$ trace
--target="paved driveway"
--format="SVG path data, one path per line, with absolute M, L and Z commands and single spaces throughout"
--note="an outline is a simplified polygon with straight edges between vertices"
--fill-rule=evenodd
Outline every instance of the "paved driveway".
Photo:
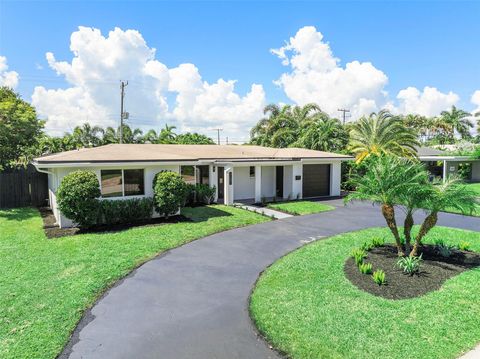
M 145 264 L 108 292 L 83 318 L 61 358 L 101 358 L 222 359 L 258 359 L 279 357 L 256 334 L 248 315 L 248 298 L 255 281 L 262 270 L 280 257 L 309 241 L 343 232 L 374 226 L 384 226 L 384 221 L 378 209 L 367 203 L 357 203 L 344 207 L 340 200 L 327 202 L 339 208 L 334 211 L 270 222 L 216 234 L 175 249 Z M 439 220 L 440 225 L 476 230 L 480 230 L 480 218 L 464 217 L 456 215 L 442 214 Z

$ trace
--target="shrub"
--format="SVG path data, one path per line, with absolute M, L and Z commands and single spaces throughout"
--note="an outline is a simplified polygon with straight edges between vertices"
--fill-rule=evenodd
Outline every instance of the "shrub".
M 360 248 L 365 251 L 369 251 L 374 248 L 373 244 L 368 242 L 364 242 Z
M 101 195 L 98 178 L 94 172 L 88 171 L 82 171 L 78 170 L 70 173 L 63 178 L 57 192 L 57 200 L 60 211 L 68 218 L 81 227 L 90 227 L 96 224 L 98 216 L 98 202 L 97 198 Z
M 422 260 L 422 255 L 418 257 L 409 256 L 400 258 L 397 262 L 396 265 L 397 266 L 403 270 L 403 272 L 412 276 L 414 274 L 419 272 L 421 266 Z
M 187 187 L 181 176 L 177 173 L 165 171 L 157 173 L 153 181 L 154 203 L 155 208 L 158 213 L 167 217 L 173 214 L 175 214 L 184 203 Z
M 211 187 L 209 185 L 205 184 L 198 184 L 195 186 L 196 198 L 197 202 L 203 203 L 208 205 L 212 203 L 214 201 L 216 192 L 216 188 L 215 186 Z
M 435 241 L 435 246 L 438 253 L 443 257 L 447 258 L 451 256 L 452 255 L 452 251 L 454 248 L 454 246 L 452 245 L 447 244 L 447 243 L 440 239 L 439 239 Z
M 372 264 L 370 263 L 363 263 L 358 266 L 359 270 L 362 274 L 371 274 L 372 272 Z
M 385 239 L 380 237 L 374 237 L 371 242 L 373 247 L 380 247 L 384 246 L 385 242 Z
M 374 272 L 373 273 L 372 278 L 375 283 L 379 285 L 385 285 L 386 283 L 386 275 L 384 271 L 379 269 Z
M 352 251 L 351 255 L 355 262 L 357 266 L 358 266 L 363 263 L 364 258 L 366 258 L 367 257 L 366 252 L 365 250 L 361 248 L 357 248 Z
M 133 199 L 117 200 L 107 200 L 99 201 L 100 207 L 100 218 L 99 222 L 103 224 L 119 224 L 132 223 L 150 219 L 153 211 L 153 198 L 131 198 Z
M 470 251 L 471 243 L 466 241 L 461 241 L 457 246 L 458 249 L 461 250 L 466 251 Z
M 183 207 L 188 206 L 193 206 L 195 203 L 195 192 L 196 186 L 193 184 L 185 183 L 185 189 L 184 198 L 182 204 Z

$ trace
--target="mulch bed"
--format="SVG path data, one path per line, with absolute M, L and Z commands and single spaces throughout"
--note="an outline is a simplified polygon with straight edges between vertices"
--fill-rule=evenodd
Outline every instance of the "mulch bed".
M 432 291 L 438 290 L 446 280 L 467 270 L 480 266 L 480 255 L 473 252 L 454 250 L 452 256 L 445 258 L 438 254 L 434 246 L 430 245 L 426 245 L 422 247 L 423 259 L 419 273 L 412 276 L 403 273 L 402 269 L 395 267 L 398 259 L 396 246 L 386 245 L 383 247 L 377 247 L 368 252 L 368 256 L 364 261 L 373 265 L 373 270 L 382 269 L 386 274 L 387 285 L 380 286 L 373 282 L 371 275 L 361 274 L 352 257 L 347 259 L 344 266 L 344 271 L 347 278 L 357 287 L 374 295 L 383 297 L 389 299 L 406 299 L 420 296 Z
M 182 215 L 173 216 L 166 219 L 162 217 L 158 218 L 152 218 L 148 220 L 134 223 L 119 224 L 113 225 L 102 225 L 87 229 L 81 229 L 76 227 L 68 228 L 60 228 L 55 224 L 56 220 L 51 209 L 44 207 L 39 209 L 43 222 L 43 227 L 46 235 L 49 239 L 88 233 L 93 233 L 116 232 L 135 227 L 148 226 L 155 226 L 174 223 L 185 222 L 190 222 L 190 219 Z

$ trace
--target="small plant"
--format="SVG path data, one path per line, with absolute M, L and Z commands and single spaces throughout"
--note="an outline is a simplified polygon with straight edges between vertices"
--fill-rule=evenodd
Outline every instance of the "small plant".
M 351 255 L 355 262 L 357 266 L 360 266 L 363 262 L 364 258 L 368 257 L 365 250 L 361 248 L 357 248 L 352 251 Z
M 403 270 L 403 272 L 412 276 L 416 273 L 418 273 L 420 269 L 422 261 L 423 261 L 422 256 L 421 254 L 419 257 L 411 257 L 409 256 L 400 258 L 397 262 L 396 265 L 397 266 Z
M 381 286 L 386 284 L 386 275 L 384 271 L 380 269 L 373 272 L 372 277 L 373 281 L 377 284 Z
M 264 205 L 266 204 L 267 200 L 265 196 L 262 196 L 261 199 L 261 204 Z
M 365 242 L 364 242 L 360 248 L 364 250 L 365 251 L 369 251 L 375 247 L 371 244 L 373 243 Z
M 437 252 L 441 255 L 441 256 L 447 258 L 451 256 L 452 255 L 452 251 L 454 248 L 454 246 L 449 244 L 448 244 L 441 239 L 438 239 L 434 241 Z
M 459 250 L 466 251 L 470 251 L 471 243 L 466 241 L 461 241 L 458 245 L 457 247 Z
M 361 263 L 358 267 L 360 272 L 363 274 L 371 274 L 372 272 L 373 267 L 371 263 Z
M 374 237 L 371 242 L 372 246 L 375 247 L 381 247 L 385 245 L 385 239 L 380 237 Z

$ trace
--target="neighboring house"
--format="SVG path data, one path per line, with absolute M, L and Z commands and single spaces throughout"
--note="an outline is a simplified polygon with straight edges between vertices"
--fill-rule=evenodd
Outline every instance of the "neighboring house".
M 417 151 L 419 160 L 425 163 L 426 167 L 433 176 L 445 179 L 449 176 L 457 173 L 460 165 L 465 164 L 471 164 L 472 167 L 470 177 L 466 179 L 473 182 L 480 182 L 480 159 L 476 160 L 466 156 L 455 156 L 434 148 L 424 147 L 417 148 Z
M 152 184 L 155 174 L 162 171 L 179 172 L 187 183 L 203 183 L 216 187 L 216 201 L 220 203 L 232 204 L 236 201 L 260 202 L 264 199 L 297 199 L 340 195 L 341 162 L 353 158 L 348 156 L 325 152 L 296 148 L 285 148 L 279 149 L 256 146 L 224 145 L 181 145 L 159 144 L 112 144 L 104 146 L 71 151 L 36 158 L 33 162 L 38 171 L 48 173 L 49 195 L 49 202 L 60 227 L 72 226 L 72 222 L 61 215 L 56 202 L 56 191 L 63 177 L 74 170 L 91 170 L 97 174 L 103 198 L 112 199 L 153 196 Z

